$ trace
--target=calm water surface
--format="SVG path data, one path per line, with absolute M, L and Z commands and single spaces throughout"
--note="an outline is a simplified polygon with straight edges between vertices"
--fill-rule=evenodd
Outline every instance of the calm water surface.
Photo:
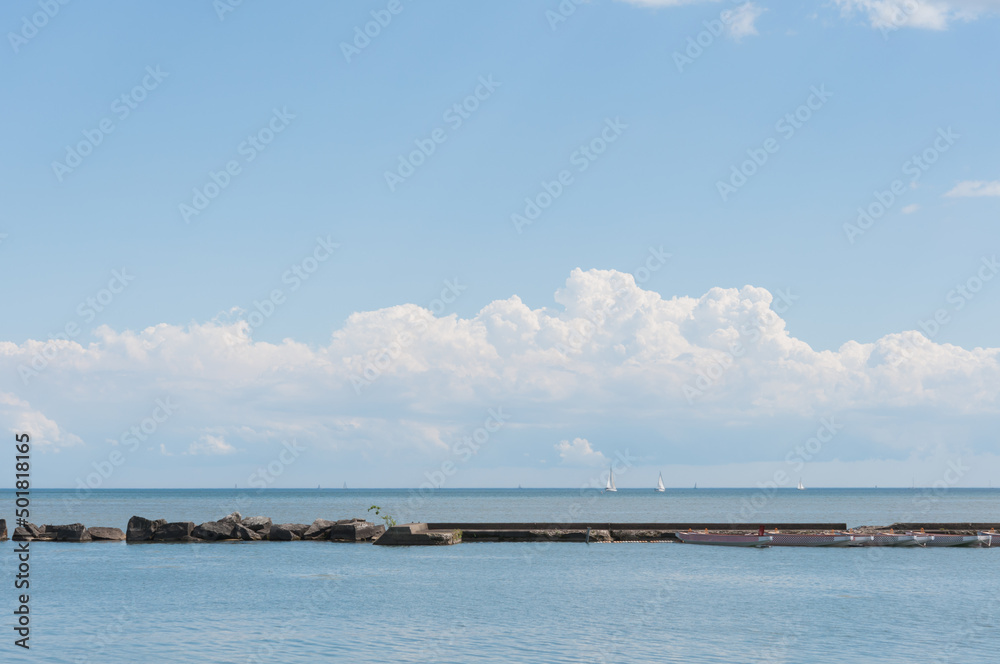
M 390 548 L 317 542 L 261 543 L 202 545 L 153 545 L 36 543 L 32 549 L 32 650 L 15 652 L 10 616 L 0 648 L 2 662 L 306 662 L 325 661 L 364 662 L 841 662 L 845 660 L 892 662 L 1000 662 L 1000 552 L 996 549 L 734 549 L 665 544 L 470 544 L 438 548 Z M 582 495 L 577 491 L 440 491 L 415 504 L 407 491 L 271 491 L 252 493 L 233 491 L 101 491 L 76 502 L 73 492 L 33 491 L 36 522 L 123 526 L 131 514 L 198 521 L 219 517 L 235 505 L 244 515 L 264 514 L 282 522 L 363 515 L 370 504 L 379 504 L 401 520 L 562 520 L 574 512 L 583 520 L 724 520 L 746 500 L 757 511 L 752 520 L 810 520 L 885 523 L 911 517 L 926 520 L 1000 520 L 1000 491 L 950 490 L 942 495 L 905 490 L 784 491 L 761 500 L 758 491 L 715 490 L 653 492 L 623 491 L 613 496 Z M 12 542 L 0 558 L 0 608 L 8 617 L 14 609 Z

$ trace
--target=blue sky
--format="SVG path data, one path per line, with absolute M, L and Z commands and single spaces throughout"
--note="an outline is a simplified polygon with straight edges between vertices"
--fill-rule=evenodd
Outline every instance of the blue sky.
M 828 3 L 619 1 L 567 2 L 555 2 L 383 2 L 222 5 L 68 4 L 40 19 L 46 3 L 12 2 L 0 9 L 7 45 L 0 59 L 7 136 L 2 159 L 0 385 L 11 430 L 35 422 L 52 459 L 38 473 L 51 486 L 73 486 L 121 444 L 119 432 L 150 415 L 158 397 L 198 403 L 165 423 L 102 486 L 225 486 L 245 480 L 297 432 L 313 456 L 284 473 L 277 485 L 337 484 L 350 477 L 368 486 L 411 486 L 454 454 L 454 443 L 504 403 L 519 413 L 495 435 L 504 442 L 473 458 L 449 485 L 577 485 L 627 446 L 639 455 L 638 467 L 673 468 L 678 485 L 701 472 L 706 483 L 751 485 L 831 413 L 854 421 L 812 462 L 817 483 L 847 486 L 864 473 L 898 485 L 923 472 L 929 485 L 948 459 L 979 454 L 982 468 L 995 465 L 1000 284 L 985 279 L 997 248 L 998 153 L 997 2 L 844 0 Z M 634 275 L 629 294 L 659 294 L 633 313 L 647 324 L 587 338 L 595 346 L 556 369 L 532 356 L 524 331 L 566 321 L 614 279 L 615 272 Z M 768 311 L 773 296 L 782 307 L 763 333 L 776 348 L 725 373 L 705 406 L 679 391 L 726 355 L 724 339 L 749 312 Z M 850 365 L 843 344 L 875 348 L 880 340 L 921 328 L 932 344 L 886 377 Z M 434 314 L 381 379 L 359 391 L 351 380 L 422 313 Z M 36 376 L 19 371 L 66 325 L 76 331 Z M 560 182 L 560 194 L 527 226 L 511 220 Z M 423 144 L 413 173 L 389 186 L 386 176 Z M 553 386 L 563 371 L 602 388 L 591 393 Z M 691 347 L 675 345 L 653 322 L 669 319 Z M 184 214 L 203 195 L 226 182 L 198 214 Z M 858 208 L 878 211 L 858 233 Z M 648 274 L 637 270 L 664 253 L 670 257 Z M 786 372 L 793 355 L 809 369 Z

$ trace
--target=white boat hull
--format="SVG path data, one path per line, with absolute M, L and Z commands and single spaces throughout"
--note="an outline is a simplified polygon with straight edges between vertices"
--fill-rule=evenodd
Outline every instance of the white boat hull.
M 867 541 L 863 541 L 862 546 L 912 547 L 926 545 L 930 540 L 931 536 L 925 535 L 899 534 L 890 534 L 880 533 L 870 536 L 864 536 L 872 538 Z
M 991 547 L 995 547 L 1000 546 L 1000 533 L 979 531 L 977 534 L 979 538 L 982 546 Z
M 931 547 L 977 546 L 988 546 L 988 537 L 984 537 L 980 535 L 953 535 L 931 534 L 930 539 L 924 546 Z

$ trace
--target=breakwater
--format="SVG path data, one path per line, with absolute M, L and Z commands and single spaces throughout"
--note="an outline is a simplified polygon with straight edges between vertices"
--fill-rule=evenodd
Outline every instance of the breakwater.
M 114 527 L 95 526 L 87 527 L 80 523 L 37 526 L 29 522 L 14 529 L 12 539 L 23 541 L 90 542 L 124 541 L 130 544 L 153 543 L 190 543 L 236 541 L 299 541 L 366 542 L 384 546 L 445 545 L 466 542 L 677 542 L 676 532 L 694 531 L 727 534 L 752 534 L 763 530 L 788 534 L 830 533 L 870 533 L 920 531 L 959 535 L 974 535 L 978 532 L 1000 531 L 1000 522 L 896 523 L 886 526 L 863 526 L 849 530 L 845 523 L 808 523 L 602 522 L 433 522 L 383 526 L 361 518 L 331 519 L 316 519 L 310 523 L 275 523 L 267 516 L 245 517 L 235 512 L 217 520 L 201 523 L 132 517 L 124 530 Z M 0 540 L 6 539 L 6 523 L 0 519 Z
M 385 527 L 357 518 L 335 520 L 317 519 L 309 524 L 290 523 L 274 524 L 270 518 L 261 516 L 244 518 L 237 511 L 216 521 L 205 522 L 197 525 L 193 522 L 169 522 L 164 519 L 153 520 L 134 515 L 129 521 L 125 531 L 112 527 L 87 527 L 79 523 L 64 525 L 36 525 L 29 523 L 16 527 L 11 538 L 21 541 L 95 542 L 104 541 L 124 541 L 130 544 L 145 543 L 187 543 L 233 541 L 272 541 L 325 540 L 347 542 L 362 542 L 375 540 L 384 533 Z

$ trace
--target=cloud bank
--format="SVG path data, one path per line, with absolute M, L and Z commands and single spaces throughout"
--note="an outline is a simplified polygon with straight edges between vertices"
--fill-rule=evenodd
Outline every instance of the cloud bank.
M 670 457 L 694 464 L 775 458 L 788 446 L 772 442 L 777 431 L 835 415 L 850 433 L 836 455 L 845 460 L 938 453 L 943 449 L 987 453 L 999 451 L 993 434 L 1000 405 L 1000 348 L 966 348 L 936 343 L 915 331 L 902 331 L 871 342 L 849 341 L 834 351 L 818 351 L 791 335 L 777 310 L 788 306 L 762 287 L 714 288 L 699 297 L 665 297 L 637 285 L 632 275 L 613 271 L 576 269 L 555 293 L 553 307 L 531 308 L 516 296 L 490 303 L 470 318 L 439 316 L 412 303 L 352 314 L 324 347 L 314 347 L 288 339 L 277 344 L 255 341 L 246 322 L 158 325 L 135 331 L 97 327 L 88 346 L 71 341 L 0 342 L 0 408 L 14 428 L 34 430 L 51 449 L 84 444 L 97 451 L 107 442 L 137 440 L 169 463 L 223 462 L 256 454 L 292 438 L 319 449 L 379 464 L 437 458 L 484 419 L 490 407 L 510 413 L 508 455 L 500 448 L 494 463 L 521 463 L 526 448 L 559 464 L 602 465 L 620 446 L 644 442 L 646 458 Z M 42 355 L 51 357 L 41 371 L 24 379 L 18 373 Z M 724 441 L 708 445 L 702 434 Z

